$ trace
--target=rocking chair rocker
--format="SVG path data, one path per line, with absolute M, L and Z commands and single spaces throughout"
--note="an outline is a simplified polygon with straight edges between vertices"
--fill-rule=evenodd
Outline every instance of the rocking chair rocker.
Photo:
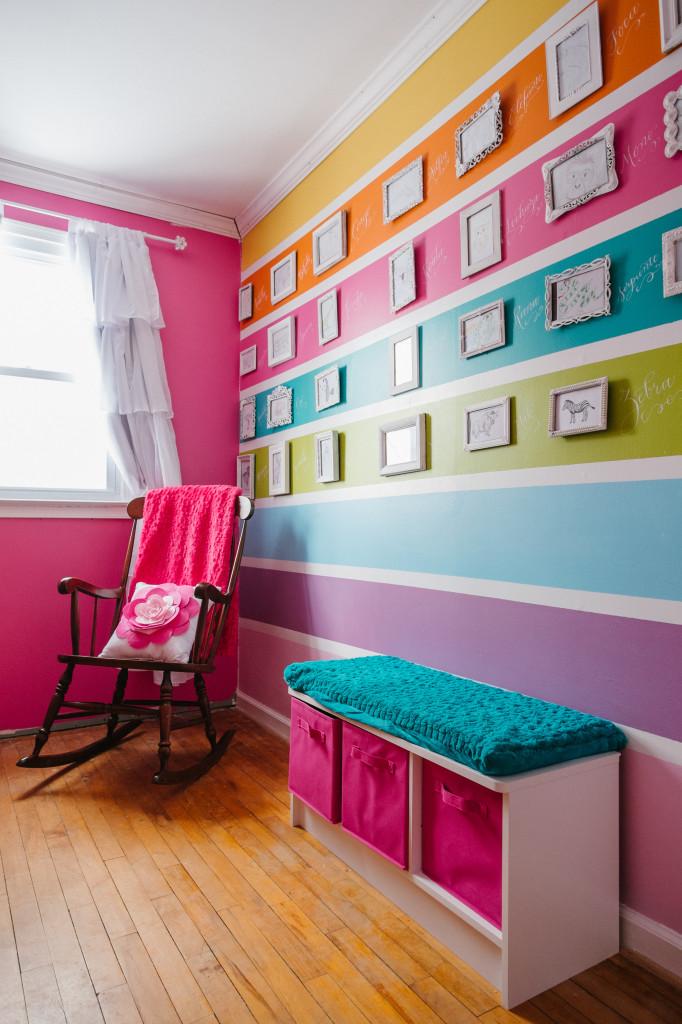
M 204 676 L 215 671 L 214 660 L 221 641 L 235 589 L 244 546 L 247 520 L 253 515 L 254 507 L 251 499 L 237 496 L 230 548 L 229 579 L 224 591 L 205 581 L 194 588 L 194 597 L 199 603 L 196 634 L 187 662 L 97 656 L 97 618 L 100 601 L 114 601 L 111 636 L 119 624 L 126 601 L 126 588 L 133 556 L 137 524 L 143 515 L 145 498 L 135 498 L 126 506 L 132 525 L 120 586 L 113 589 L 101 588 L 73 577 L 64 578 L 58 585 L 59 593 L 71 595 L 71 654 L 58 655 L 58 661 L 66 666 L 47 709 L 43 724 L 36 736 L 33 753 L 17 761 L 19 767 L 50 767 L 81 763 L 117 745 L 145 720 L 158 719 L 160 731 L 158 750 L 160 766 L 152 781 L 157 784 L 170 784 L 191 781 L 201 776 L 220 760 L 235 732 L 228 729 L 218 741 L 212 719 L 213 704 L 208 699 Z M 106 715 L 106 734 L 102 739 L 64 753 L 41 754 L 56 721 Z M 111 702 L 65 700 L 76 666 L 93 666 L 118 670 Z M 171 750 L 171 731 L 202 722 L 210 747 L 205 757 L 191 766 L 173 771 L 167 767 Z M 151 670 L 163 675 L 158 699 L 124 699 L 129 670 Z M 80 624 L 79 593 L 92 598 L 88 654 L 80 654 Z M 193 675 L 196 700 L 174 699 L 171 672 Z M 129 719 L 119 725 L 119 715 Z M 75 710 L 62 713 L 62 707 Z

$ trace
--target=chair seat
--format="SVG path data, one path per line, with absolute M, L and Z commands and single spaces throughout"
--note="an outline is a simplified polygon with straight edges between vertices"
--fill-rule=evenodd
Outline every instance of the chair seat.
M 97 656 L 63 654 L 57 656 L 57 661 L 63 664 L 82 665 L 95 665 L 101 667 L 109 667 L 117 669 L 163 671 L 167 669 L 172 671 L 190 674 L 201 673 L 202 675 L 211 673 L 215 671 L 215 665 L 208 662 L 195 663 L 157 661 L 142 659 L 128 659 L 108 658 Z

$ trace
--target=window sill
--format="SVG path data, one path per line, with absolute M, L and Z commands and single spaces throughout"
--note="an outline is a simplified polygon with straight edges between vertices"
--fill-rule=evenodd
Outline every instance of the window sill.
M 127 518 L 127 502 L 120 501 L 16 500 L 0 500 L 0 518 L 84 518 L 123 519 Z

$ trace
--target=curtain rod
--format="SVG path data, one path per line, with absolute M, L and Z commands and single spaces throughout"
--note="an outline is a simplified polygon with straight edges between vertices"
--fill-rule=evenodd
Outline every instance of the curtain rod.
M 69 215 L 55 213 L 55 212 L 15 202 L 11 200 L 6 200 L 0 199 L 0 205 L 5 205 L 26 211 L 52 217 L 63 220 L 70 220 Z M 181 251 L 187 247 L 187 242 L 185 238 L 179 235 L 172 239 L 151 234 L 146 232 L 142 232 L 143 236 L 146 238 L 174 245 L 176 250 Z

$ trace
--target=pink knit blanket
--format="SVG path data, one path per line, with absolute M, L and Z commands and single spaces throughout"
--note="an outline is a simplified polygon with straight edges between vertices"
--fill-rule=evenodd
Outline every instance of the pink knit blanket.
M 208 582 L 224 591 L 229 581 L 231 547 L 237 498 L 242 489 L 227 485 L 187 486 L 151 489 L 145 497 L 144 512 L 138 553 L 131 584 L 131 593 L 137 582 L 154 583 L 172 582 L 178 585 L 196 585 L 201 582 Z M 235 589 L 218 653 L 232 653 L 236 648 L 238 612 L 238 593 Z

